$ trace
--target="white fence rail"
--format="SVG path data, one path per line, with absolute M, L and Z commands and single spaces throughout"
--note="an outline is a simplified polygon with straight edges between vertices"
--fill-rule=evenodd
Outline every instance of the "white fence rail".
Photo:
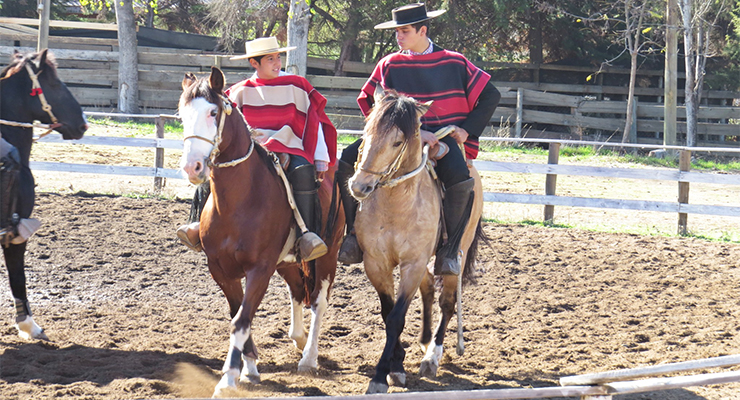
M 696 183 L 740 186 L 740 175 L 690 172 L 690 159 L 693 152 L 740 153 L 740 149 L 732 148 L 665 146 L 560 140 L 483 137 L 481 141 L 501 141 L 525 143 L 530 142 L 550 144 L 550 152 L 547 164 L 541 164 L 483 161 L 475 161 L 476 168 L 480 171 L 528 174 L 542 174 L 546 176 L 544 194 L 517 194 L 488 192 L 484 193 L 484 201 L 544 205 L 544 221 L 553 221 L 554 206 L 633 210 L 678 213 L 678 233 L 687 233 L 687 214 L 698 214 L 740 217 L 740 207 L 732 205 L 688 204 L 690 183 Z M 78 141 L 63 141 L 60 135 L 53 134 L 40 139 L 45 143 L 156 148 L 156 154 L 153 167 L 119 166 L 88 164 L 73 164 L 53 162 L 31 162 L 31 169 L 65 172 L 143 176 L 154 177 L 154 192 L 161 190 L 164 178 L 183 179 L 179 170 L 164 168 L 164 150 L 181 151 L 183 145 L 181 140 L 164 139 L 164 120 L 178 118 L 171 115 L 126 115 L 110 113 L 88 113 L 90 116 L 113 117 L 131 117 L 154 119 L 156 128 L 155 138 L 134 138 L 86 136 Z M 679 195 L 677 201 L 657 201 L 556 196 L 556 179 L 558 175 L 586 176 L 600 178 L 671 181 L 677 182 Z M 681 162 L 678 170 L 640 169 L 565 165 L 557 164 L 561 144 L 600 147 L 605 146 L 650 149 L 663 149 L 679 152 Z M 362 131 L 352 130 L 339 130 L 340 134 L 360 135 Z

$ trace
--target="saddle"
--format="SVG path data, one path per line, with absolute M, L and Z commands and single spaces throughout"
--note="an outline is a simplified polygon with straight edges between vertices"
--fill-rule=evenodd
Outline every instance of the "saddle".
M 18 211 L 18 205 L 21 167 L 20 156 L 16 148 L 0 138 L 0 246 L 6 247 L 10 244 L 19 244 L 25 241 L 40 227 L 40 223 L 37 219 L 31 218 L 20 218 Z
M 20 217 L 17 213 L 18 187 L 18 180 L 21 166 L 20 157 L 16 148 L 3 141 L 0 145 L 0 245 L 7 247 L 11 241 L 18 233 L 18 225 L 20 221 Z

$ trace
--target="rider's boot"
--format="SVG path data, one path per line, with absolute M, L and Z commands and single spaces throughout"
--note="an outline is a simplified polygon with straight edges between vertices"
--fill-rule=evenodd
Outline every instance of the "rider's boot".
M 329 251 L 324 241 L 315 232 L 319 222 L 317 217 L 316 208 L 318 204 L 317 198 L 318 188 L 316 180 L 315 166 L 312 164 L 304 164 L 298 166 L 288 173 L 288 181 L 290 182 L 298 211 L 303 219 L 308 231 L 304 232 L 298 240 L 298 245 L 302 261 L 310 261 L 318 258 L 324 255 Z
M 445 225 L 448 238 L 446 243 L 437 250 L 434 269 L 434 275 L 459 275 L 461 270 L 460 259 L 459 255 L 460 251 L 460 242 L 463 234 L 468 223 L 473 203 L 474 195 L 474 178 L 469 179 L 458 183 L 446 189 L 443 204 L 443 208 Z
M 181 242 L 189 248 L 194 251 L 199 252 L 203 251 L 203 249 L 200 241 L 199 222 L 193 222 L 193 223 L 180 226 L 176 232 L 177 236 Z
M 352 197 L 348 186 L 348 180 L 354 173 L 354 169 L 352 165 L 340 159 L 338 162 L 338 168 L 334 178 L 337 180 L 344 209 L 346 224 L 346 235 L 344 236 L 342 244 L 338 254 L 338 261 L 344 265 L 348 265 L 356 263 L 361 263 L 363 260 L 363 253 L 359 246 L 354 229 L 354 223 L 358 204 L 355 198 Z

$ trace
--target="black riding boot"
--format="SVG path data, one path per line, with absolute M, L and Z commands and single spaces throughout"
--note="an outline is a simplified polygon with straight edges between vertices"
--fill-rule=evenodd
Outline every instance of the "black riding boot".
M 315 166 L 312 164 L 304 164 L 296 167 L 288 173 L 288 181 L 290 182 L 298 211 L 303 219 L 308 231 L 303 233 L 298 240 L 300 254 L 303 261 L 311 261 L 324 255 L 328 252 L 328 248 L 322 239 L 316 233 L 319 222 L 316 213 L 318 187 L 316 180 Z
M 459 275 L 461 270 L 460 259 L 459 255 L 461 238 L 468 223 L 472 207 L 474 196 L 474 178 L 469 179 L 458 183 L 446 189 L 443 204 L 443 208 L 445 225 L 448 238 L 447 242 L 437 251 L 434 270 L 434 275 Z
M 346 232 L 338 256 L 338 261 L 344 265 L 348 265 L 356 263 L 361 263 L 363 260 L 363 253 L 359 246 L 354 230 L 354 223 L 358 204 L 355 198 L 351 196 L 348 185 L 348 181 L 354 173 L 354 169 L 352 165 L 340 159 L 338 162 L 338 169 L 334 177 L 338 183 L 345 214 L 346 224 Z

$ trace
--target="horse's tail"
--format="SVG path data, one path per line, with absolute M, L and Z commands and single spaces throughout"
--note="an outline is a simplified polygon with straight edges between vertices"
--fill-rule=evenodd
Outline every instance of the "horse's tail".
M 464 286 L 478 283 L 477 282 L 477 276 L 475 268 L 475 261 L 477 257 L 479 240 L 489 241 L 482 228 L 482 219 L 479 219 L 473 239 L 468 249 L 465 263 L 463 271 L 462 282 Z

